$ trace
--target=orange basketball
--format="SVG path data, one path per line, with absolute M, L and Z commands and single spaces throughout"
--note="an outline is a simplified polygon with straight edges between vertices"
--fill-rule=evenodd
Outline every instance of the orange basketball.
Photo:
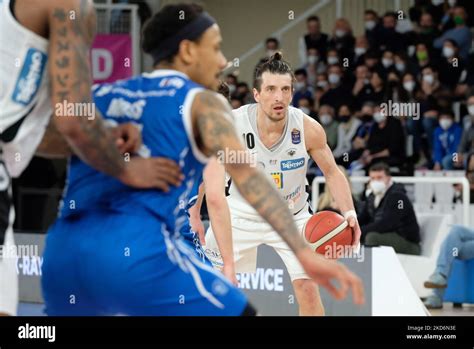
M 303 230 L 306 240 L 317 253 L 334 258 L 340 254 L 337 250 L 341 250 L 341 246 L 343 247 L 350 246 L 352 242 L 352 230 L 342 215 L 332 211 L 320 211 L 312 216 L 306 223 Z

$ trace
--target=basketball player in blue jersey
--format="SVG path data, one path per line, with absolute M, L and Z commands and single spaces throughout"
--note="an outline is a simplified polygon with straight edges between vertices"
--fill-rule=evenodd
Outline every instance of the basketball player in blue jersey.
M 67 189 L 61 215 L 49 231 L 44 256 L 42 284 L 47 314 L 53 315 L 238 315 L 254 313 L 243 294 L 219 273 L 201 262 L 182 240 L 179 232 L 185 220 L 180 213 L 179 203 L 188 201 L 192 186 L 199 180 L 207 160 L 221 151 L 245 152 L 233 126 L 231 111 L 227 103 L 215 91 L 219 82 L 218 76 L 227 63 L 220 49 L 221 36 L 215 20 L 195 4 L 167 5 L 149 21 L 143 31 L 143 49 L 154 57 L 155 70 L 135 78 L 97 87 L 93 92 L 96 105 L 106 118 L 119 123 L 133 120 L 142 127 L 143 148 L 140 153 L 144 156 L 165 156 L 177 162 L 185 178 L 182 185 L 165 193 L 154 189 L 139 190 L 128 187 L 114 178 L 94 170 L 76 158 L 71 159 Z M 335 298 L 342 299 L 351 288 L 356 304 L 364 301 L 362 281 L 341 264 L 317 255 L 305 244 L 284 201 L 261 172 L 247 163 L 226 164 L 226 169 L 243 196 L 284 240 L 296 255 L 309 277 L 326 288 Z
M 50 156 L 67 156 L 72 151 L 84 161 L 100 171 L 116 178 L 126 184 L 140 188 L 158 188 L 167 189 L 169 184 L 180 184 L 179 166 L 167 159 L 135 158 L 126 162 L 122 153 L 134 150 L 140 143 L 140 133 L 135 126 L 123 124 L 117 129 L 107 129 L 94 108 L 87 108 L 88 115 L 78 115 L 74 106 L 92 106 L 91 91 L 91 80 L 88 58 L 90 45 L 94 36 L 96 20 L 91 0 L 1 0 L 0 5 L 0 120 L 0 247 L 4 247 L 3 251 L 16 251 L 13 232 L 14 210 L 11 204 L 10 177 L 19 177 L 35 154 Z M 16 315 L 18 296 L 18 281 L 15 254 L 0 255 L 0 315 Z M 73 105 L 72 112 L 58 113 L 57 105 Z

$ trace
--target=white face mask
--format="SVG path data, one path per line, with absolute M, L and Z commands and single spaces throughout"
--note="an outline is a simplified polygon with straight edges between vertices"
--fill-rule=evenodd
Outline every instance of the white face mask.
M 386 120 L 386 116 L 384 114 L 380 112 L 376 112 L 375 114 L 374 112 L 373 118 L 375 122 L 380 123 Z
M 298 90 L 296 91 L 304 89 L 305 85 L 305 84 L 306 83 L 297 81 L 296 83 L 295 81 L 295 90 Z
M 467 108 L 470 115 L 473 116 L 474 116 L 474 104 L 472 105 L 468 105 L 468 108 Z
M 434 82 L 434 76 L 431 74 L 425 74 L 427 75 L 423 75 L 423 81 L 424 81 L 429 84 L 433 84 Z
M 446 46 L 444 46 L 442 52 L 444 57 L 449 58 L 453 57 L 454 55 L 454 49 L 450 47 Z
M 395 66 L 398 71 L 401 72 L 405 70 L 405 64 L 403 63 L 396 63 Z
M 386 68 L 387 68 L 393 65 L 393 60 L 388 58 L 382 58 L 382 65 Z
M 365 28 L 370 31 L 371 30 L 376 26 L 376 22 L 371 20 L 370 20 L 365 22 Z
M 335 36 L 339 38 L 341 38 L 345 36 L 346 35 L 346 31 L 341 29 L 337 29 L 335 32 Z
M 328 77 L 329 83 L 334 84 L 338 84 L 340 80 L 340 76 L 337 74 L 332 73 L 331 75 L 330 73 Z
M 318 86 L 316 87 L 320 87 L 323 88 L 323 89 L 327 87 L 328 83 L 327 81 L 321 80 L 322 81 L 318 81 L 316 85 Z
M 318 56 L 312 55 L 310 56 L 308 56 L 308 63 L 311 64 L 316 64 L 318 60 Z
M 432 4 L 435 6 L 438 6 L 444 3 L 444 0 L 432 0 Z
M 451 119 L 449 119 L 443 118 L 445 119 L 441 119 L 439 122 L 440 125 L 443 130 L 447 130 L 448 129 L 452 126 L 453 122 Z
M 448 3 L 450 7 L 454 7 L 455 6 L 457 1 L 455 0 L 448 0 Z
M 326 58 L 328 59 L 327 60 L 328 64 L 333 65 L 331 64 L 336 64 L 340 61 L 339 60 L 337 56 L 330 56 Z
M 332 119 L 332 116 L 329 114 L 323 114 L 320 116 L 320 120 L 323 125 L 327 125 L 331 123 Z
M 408 91 L 408 92 L 412 92 L 413 91 L 415 86 L 415 82 L 412 80 L 408 81 L 407 81 L 403 83 L 403 85 L 404 89 Z
M 299 107 L 300 110 L 307 115 L 311 114 L 310 113 L 310 112 L 309 108 L 305 107 Z
M 376 180 L 371 180 L 370 183 L 370 187 L 375 195 L 381 194 L 385 192 L 386 188 L 386 184 L 382 181 Z
M 362 47 L 355 47 L 354 51 L 357 56 L 360 56 L 366 53 L 366 48 Z
M 231 95 L 235 92 L 236 88 L 237 87 L 233 84 L 229 84 L 228 86 L 229 88 L 229 92 Z

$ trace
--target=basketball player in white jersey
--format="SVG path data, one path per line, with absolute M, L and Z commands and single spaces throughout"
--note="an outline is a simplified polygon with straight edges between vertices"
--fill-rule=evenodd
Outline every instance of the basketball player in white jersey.
M 236 129 L 243 138 L 247 148 L 253 155 L 258 165 L 275 184 L 294 216 L 295 221 L 302 234 L 304 225 L 311 216 L 307 203 L 308 195 L 305 191 L 307 166 L 310 155 L 324 173 L 329 188 L 353 230 L 353 247 L 358 245 L 361 234 L 353 204 L 349 186 L 342 172 L 338 169 L 331 151 L 327 145 L 325 133 L 321 125 L 298 109 L 290 106 L 292 100 L 294 75 L 288 64 L 282 60 L 281 53 L 277 53 L 256 69 L 253 93 L 257 104 L 246 105 L 233 111 Z M 231 183 L 227 200 L 231 215 L 235 265 L 236 272 L 255 272 L 258 245 L 265 244 L 274 248 L 285 264 L 291 278 L 299 305 L 299 315 L 324 315 L 324 310 L 317 285 L 309 279 L 295 255 L 281 238 L 242 197 Z M 211 226 L 206 235 L 206 253 L 213 263 L 219 263 L 219 252 Z M 211 193 L 208 204 L 212 206 L 213 199 Z
M 168 159 L 154 158 L 132 158 L 128 163 L 122 153 L 136 151 L 140 144 L 140 134 L 136 127 L 129 125 L 114 129 L 106 129 L 97 111 L 92 115 L 60 115 L 55 112 L 58 105 L 91 104 L 91 79 L 88 61 L 89 48 L 95 33 L 95 15 L 91 0 L 0 0 L 0 216 L 0 304 L 0 315 L 16 315 L 18 299 L 18 284 L 15 249 L 12 228 L 14 213 L 10 203 L 10 176 L 17 177 L 25 169 L 38 148 L 42 154 L 65 156 L 71 151 L 95 168 L 114 177 L 131 186 L 142 188 L 155 187 L 166 190 L 169 184 L 178 185 L 181 178 L 178 165 Z

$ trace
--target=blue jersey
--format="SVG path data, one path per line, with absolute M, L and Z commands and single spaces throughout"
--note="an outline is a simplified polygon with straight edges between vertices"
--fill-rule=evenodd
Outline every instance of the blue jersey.
M 165 223 L 167 230 L 171 232 L 179 232 L 187 220 L 182 208 L 188 203 L 192 189 L 198 186 L 202 176 L 203 166 L 207 159 L 197 148 L 193 136 L 190 111 L 194 96 L 197 92 L 202 91 L 203 87 L 190 80 L 185 74 L 172 70 L 156 70 L 154 72 L 114 83 L 98 85 L 93 88 L 93 97 L 97 108 L 105 119 L 115 123 L 133 122 L 138 124 L 142 129 L 143 146 L 141 150 L 142 155 L 154 157 L 159 156 L 171 159 L 178 163 L 185 178 L 183 184 L 178 188 L 173 187 L 167 194 L 158 190 L 138 190 L 124 185 L 116 179 L 95 170 L 76 157 L 71 158 L 69 166 L 68 183 L 61 211 L 61 217 L 79 213 L 85 210 L 110 209 L 121 212 L 142 211 L 158 216 L 159 220 Z

